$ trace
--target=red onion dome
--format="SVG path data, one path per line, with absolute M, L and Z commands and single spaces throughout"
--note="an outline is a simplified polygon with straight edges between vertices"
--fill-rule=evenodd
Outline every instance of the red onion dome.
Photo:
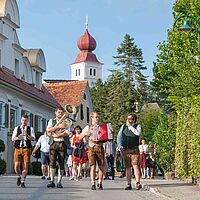
M 91 52 L 96 49 L 96 42 L 94 38 L 90 35 L 87 29 L 86 29 L 85 33 L 80 37 L 77 43 L 78 47 L 81 51 L 87 51 Z

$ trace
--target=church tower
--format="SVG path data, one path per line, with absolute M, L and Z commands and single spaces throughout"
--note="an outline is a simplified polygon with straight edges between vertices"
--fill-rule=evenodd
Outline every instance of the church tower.
M 102 67 L 103 63 L 99 62 L 95 54 L 91 51 L 94 51 L 96 48 L 96 42 L 94 38 L 89 34 L 88 27 L 88 21 L 86 16 L 86 30 L 84 34 L 80 37 L 77 43 L 78 48 L 81 50 L 81 51 L 76 58 L 76 59 L 72 65 L 71 63 L 71 80 L 87 80 L 89 84 L 90 87 L 93 87 L 98 79 L 102 79 Z

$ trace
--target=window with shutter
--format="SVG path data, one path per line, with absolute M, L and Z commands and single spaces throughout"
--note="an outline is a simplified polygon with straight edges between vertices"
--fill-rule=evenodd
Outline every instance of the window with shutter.
M 9 105 L 7 104 L 5 104 L 5 127 L 8 128 L 9 126 Z
M 16 121 L 18 120 L 16 120 L 17 114 L 17 112 L 15 108 L 11 107 L 10 112 L 10 133 L 12 133 L 16 125 Z
M 31 112 L 30 114 L 30 126 L 33 127 L 34 121 L 34 116 Z
M 38 117 L 39 116 L 35 115 L 34 123 L 35 121 L 34 125 L 34 129 L 36 133 L 38 130 Z
M 47 122 L 46 124 L 46 119 L 44 117 L 42 120 L 42 132 L 45 132 L 46 130 Z
M 3 125 L 3 102 L 0 102 L 0 127 L 4 126 Z

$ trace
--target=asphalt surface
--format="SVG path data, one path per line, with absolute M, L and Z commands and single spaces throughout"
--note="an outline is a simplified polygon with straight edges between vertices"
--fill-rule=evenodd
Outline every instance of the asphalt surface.
M 64 177 L 62 183 L 64 187 L 63 189 L 55 188 L 47 188 L 46 186 L 48 182 L 47 180 L 41 180 L 41 177 L 35 176 L 28 176 L 26 182 L 26 188 L 23 188 L 16 186 L 16 176 L 0 176 L 0 199 L 3 200 L 63 200 L 69 200 L 67 199 L 74 200 L 72 199 L 80 200 L 78 199 L 85 200 L 83 199 L 91 200 L 95 199 L 96 200 L 107 200 L 105 199 L 113 200 L 111 199 L 120 200 L 159 200 L 168 199 L 164 196 L 162 196 L 154 192 L 149 191 L 151 188 L 143 188 L 139 191 L 134 189 L 129 191 L 125 191 L 124 189 L 126 185 L 126 178 L 121 179 L 117 177 L 114 181 L 109 180 L 105 180 L 103 183 L 104 190 L 98 190 L 94 191 L 90 189 L 91 185 L 90 178 L 84 178 L 79 181 L 69 181 L 68 177 Z M 133 180 L 133 187 L 135 185 Z

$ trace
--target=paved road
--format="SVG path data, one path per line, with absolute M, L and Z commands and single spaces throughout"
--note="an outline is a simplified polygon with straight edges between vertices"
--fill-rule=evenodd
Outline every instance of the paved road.
M 90 188 L 90 178 L 83 179 L 80 181 L 69 181 L 67 177 L 63 177 L 63 183 L 64 189 L 50 188 L 52 189 L 46 188 L 47 180 L 41 180 L 40 177 L 28 176 L 26 183 L 26 188 L 16 187 L 16 176 L 0 176 L 0 199 L 3 200 L 63 200 L 72 200 L 74 199 L 79 200 L 79 199 L 83 200 L 87 199 L 88 200 L 108 200 L 106 199 L 113 200 L 164 200 L 165 198 L 156 194 L 152 193 L 149 191 L 143 189 L 139 191 L 134 189 L 130 191 L 125 191 L 124 188 L 126 184 L 125 179 L 116 178 L 116 180 L 112 181 L 108 180 L 103 183 L 104 190 L 100 191 L 101 190 L 92 191 Z

